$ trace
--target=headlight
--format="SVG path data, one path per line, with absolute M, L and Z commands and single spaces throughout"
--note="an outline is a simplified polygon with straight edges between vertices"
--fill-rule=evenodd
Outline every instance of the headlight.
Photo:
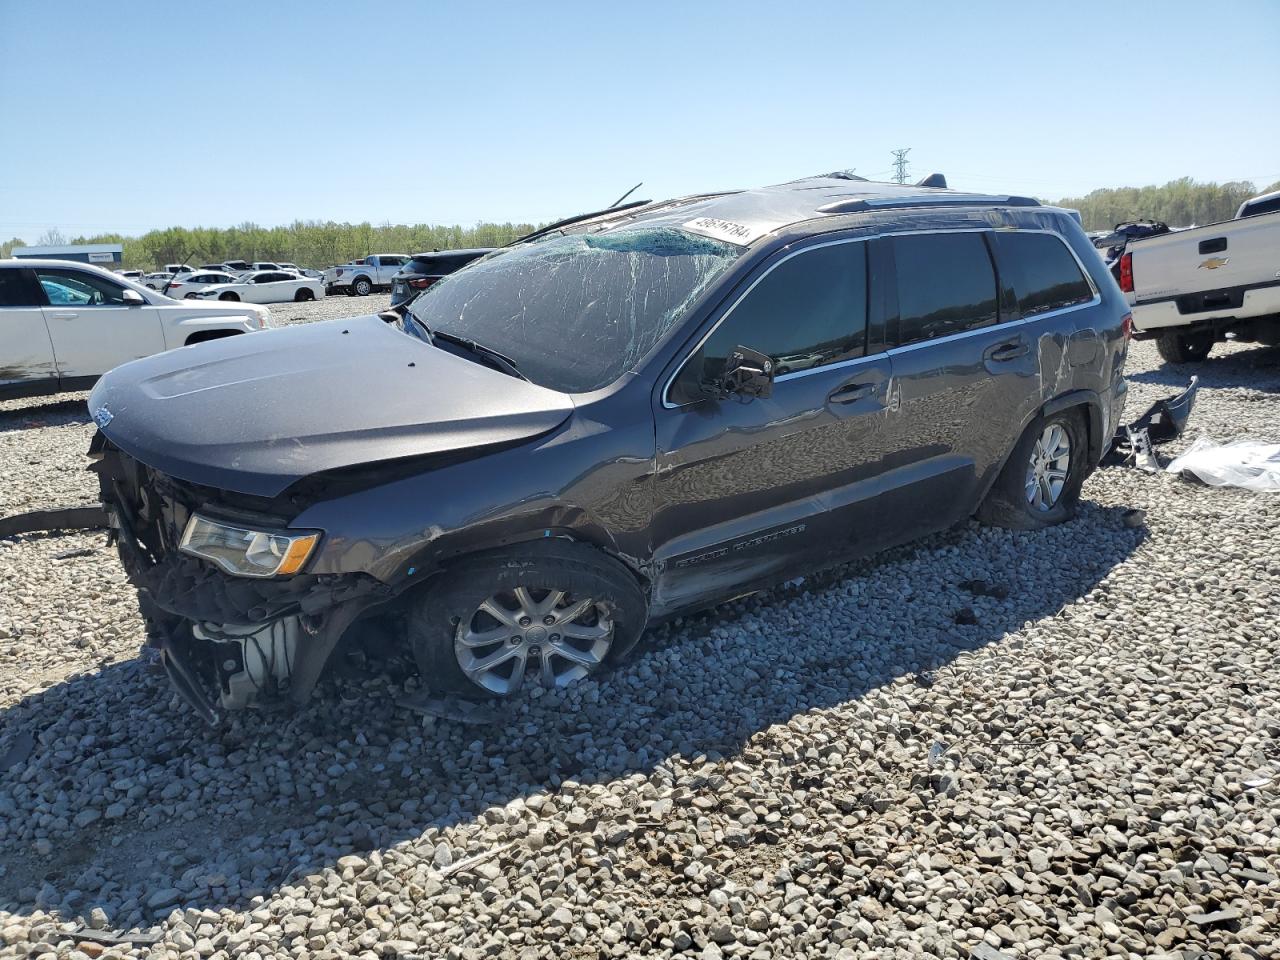
M 251 577 L 267 577 L 297 573 L 312 553 L 321 536 L 318 532 L 298 533 L 250 529 L 221 523 L 193 514 L 188 523 L 180 544 L 180 551 L 212 561 L 230 574 Z

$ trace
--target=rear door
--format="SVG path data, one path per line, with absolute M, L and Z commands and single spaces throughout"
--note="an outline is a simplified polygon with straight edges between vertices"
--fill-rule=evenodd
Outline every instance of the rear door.
M 867 244 L 864 240 L 818 244 L 784 254 L 765 266 L 671 379 L 655 412 L 658 452 L 652 537 L 660 572 L 653 599 L 656 611 L 672 610 L 717 596 L 754 581 L 771 579 L 791 568 L 844 549 L 873 509 L 869 493 L 881 465 L 890 361 L 882 351 L 879 328 L 869 320 Z M 729 352 L 741 345 L 771 356 L 777 373 L 771 398 L 708 397 L 703 386 L 719 379 Z
M 899 542 L 946 527 L 971 514 L 991 477 L 1002 464 L 1028 412 L 1040 399 L 1038 345 L 1020 321 L 1011 286 L 999 283 L 989 244 L 989 231 L 902 234 L 876 242 L 888 245 L 894 265 L 896 302 L 890 335 L 893 385 L 890 401 L 893 411 L 886 483 L 890 490 L 879 518 L 893 525 L 892 539 Z
M 44 299 L 33 272 L 26 268 L 0 267 L 0 397 L 51 387 L 57 382 L 57 371 L 52 344 L 41 305 Z
M 34 271 L 47 300 L 44 312 L 60 375 L 63 380 L 90 380 L 123 363 L 163 351 L 165 347 L 158 312 L 149 304 L 126 304 L 123 299 L 125 287 L 105 277 L 72 268 L 38 267 Z

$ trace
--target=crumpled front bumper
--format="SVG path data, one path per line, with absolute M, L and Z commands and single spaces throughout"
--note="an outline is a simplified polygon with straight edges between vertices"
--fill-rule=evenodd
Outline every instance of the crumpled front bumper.
M 298 575 L 265 579 L 235 577 L 176 548 L 187 518 L 199 505 L 195 494 L 95 438 L 103 505 L 108 513 L 123 566 L 138 594 L 140 610 L 148 626 L 148 644 L 160 650 L 163 664 L 177 691 L 207 720 L 214 721 L 217 708 L 237 709 L 259 700 L 282 699 L 301 704 L 309 697 L 340 637 L 362 612 L 393 597 L 393 589 L 367 574 Z

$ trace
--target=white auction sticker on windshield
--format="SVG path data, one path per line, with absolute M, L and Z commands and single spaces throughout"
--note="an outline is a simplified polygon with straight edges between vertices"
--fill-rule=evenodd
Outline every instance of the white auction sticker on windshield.
M 684 223 L 682 227 L 692 232 L 742 246 L 748 245 L 764 233 L 746 225 L 714 217 L 702 217 Z

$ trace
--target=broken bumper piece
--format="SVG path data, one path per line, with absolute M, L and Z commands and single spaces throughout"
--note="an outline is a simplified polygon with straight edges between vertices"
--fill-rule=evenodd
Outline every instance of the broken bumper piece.
M 1105 465 L 1132 465 L 1148 472 L 1157 472 L 1162 468 L 1153 446 L 1180 437 L 1186 428 L 1198 393 L 1199 377 L 1193 376 L 1187 388 L 1177 395 L 1156 401 L 1141 417 L 1117 430 L 1109 449 L 1101 462 Z

